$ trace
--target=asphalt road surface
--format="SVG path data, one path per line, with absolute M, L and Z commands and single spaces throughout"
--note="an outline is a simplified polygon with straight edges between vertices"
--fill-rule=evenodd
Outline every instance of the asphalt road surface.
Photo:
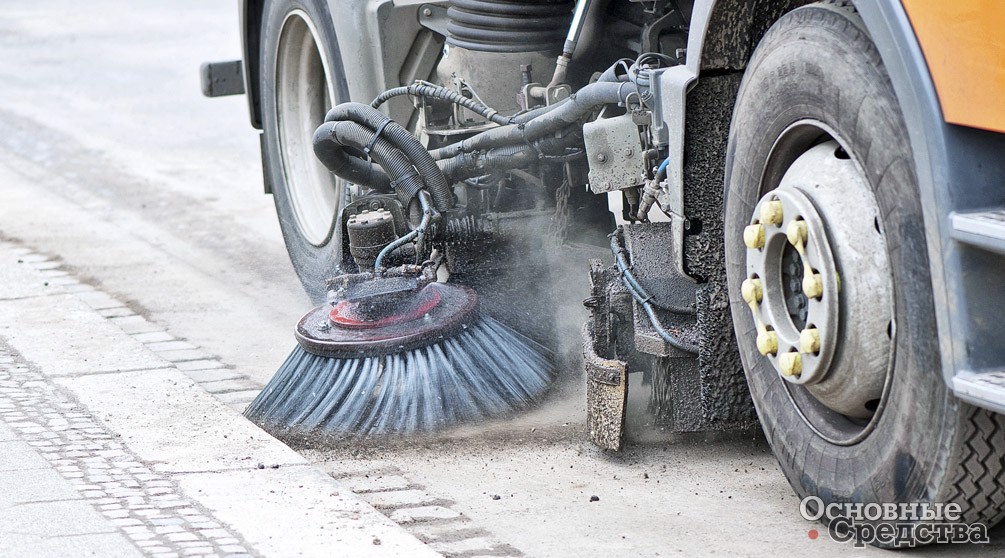
M 28 2 L 8 0 L 0 17 L 0 236 L 61 258 L 79 274 L 177 336 L 205 350 L 261 385 L 265 383 L 293 345 L 292 325 L 309 306 L 287 258 L 270 197 L 263 194 L 258 139 L 249 124 L 245 98 L 204 99 L 200 94 L 197 69 L 203 61 L 235 59 L 240 55 L 236 3 L 187 0 L 168 2 L 67 1 Z M 799 518 L 798 502 L 758 433 L 678 437 L 636 430 L 631 446 L 621 455 L 599 451 L 586 440 L 580 372 L 567 369 L 560 389 L 540 408 L 524 416 L 416 441 L 306 449 L 302 452 L 422 537 L 456 540 L 458 556 L 490 548 L 490 554 L 538 556 L 797 555 L 832 556 L 880 550 L 860 550 L 808 535 L 817 525 Z M 923 553 L 998 554 L 1001 545 L 977 548 L 925 549 Z M 424 522 L 415 508 L 432 515 Z

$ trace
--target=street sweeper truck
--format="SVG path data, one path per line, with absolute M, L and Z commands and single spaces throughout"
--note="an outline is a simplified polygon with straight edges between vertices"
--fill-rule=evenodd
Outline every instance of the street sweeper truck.
M 261 140 L 265 187 L 273 196 L 291 260 L 308 293 L 320 305 L 296 326 L 297 350 L 246 414 L 265 425 L 349 433 L 411 432 L 513 411 L 538 399 L 556 375 L 548 337 L 532 330 L 535 320 L 508 319 L 493 298 L 508 287 L 491 279 L 525 264 L 528 231 L 563 249 L 587 245 L 607 252 L 582 263 L 593 287 L 582 293 L 591 316 L 582 330 L 589 431 L 596 444 L 616 451 L 622 443 L 629 376 L 642 375 L 652 390 L 650 407 L 668 427 L 680 432 L 731 429 L 759 423 L 793 489 L 825 523 L 841 505 L 955 504 L 963 524 L 995 524 L 1005 510 L 1005 346 L 996 325 L 1005 310 L 1005 41 L 1005 4 L 992 0 L 448 0 L 241 0 L 244 60 L 202 66 L 206 95 L 245 94 Z M 882 547 L 927 541 L 912 529 L 934 519 L 921 514 Z M 549 275 L 523 270 L 525 283 L 548 282 Z

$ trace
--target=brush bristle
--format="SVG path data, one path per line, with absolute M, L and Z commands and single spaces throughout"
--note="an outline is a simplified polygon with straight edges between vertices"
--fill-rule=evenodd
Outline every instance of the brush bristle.
M 245 416 L 270 429 L 298 429 L 364 435 L 435 430 L 456 423 L 501 415 L 526 406 L 543 394 L 550 384 L 554 374 L 553 366 L 545 348 L 492 318 L 484 316 L 452 337 L 438 339 L 428 346 L 397 354 L 352 358 L 335 358 L 318 356 L 297 347 L 265 388 L 245 411 Z

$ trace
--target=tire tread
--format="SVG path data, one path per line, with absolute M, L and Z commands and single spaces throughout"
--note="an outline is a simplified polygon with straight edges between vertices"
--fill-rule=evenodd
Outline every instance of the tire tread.
M 985 523 L 990 527 L 1000 522 L 1005 514 L 1005 486 L 1000 479 L 1005 471 L 1005 417 L 992 411 L 960 403 L 960 441 L 951 457 L 956 463 L 950 463 L 950 480 L 945 492 L 945 498 L 936 498 L 936 501 L 954 502 L 962 507 L 964 521 L 968 523 L 980 522 Z

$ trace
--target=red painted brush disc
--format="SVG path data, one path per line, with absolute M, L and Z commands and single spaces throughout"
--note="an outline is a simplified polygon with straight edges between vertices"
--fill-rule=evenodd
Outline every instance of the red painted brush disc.
M 391 308 L 382 309 L 375 317 L 372 305 L 366 311 L 353 303 L 342 301 L 333 307 L 327 305 L 316 308 L 304 316 L 297 325 L 295 334 L 300 345 L 309 352 L 323 356 L 339 356 L 357 358 L 375 355 L 399 352 L 435 343 L 445 336 L 451 335 L 474 320 L 477 307 L 477 295 L 469 288 L 451 284 L 431 283 L 404 300 L 397 300 Z
M 437 288 L 430 289 L 423 288 L 406 304 L 390 310 L 391 314 L 375 319 L 369 316 L 360 308 L 358 303 L 343 300 L 336 304 L 329 313 L 329 318 L 334 326 L 352 329 L 374 329 L 393 325 L 421 318 L 435 308 L 442 300 L 441 290 Z

